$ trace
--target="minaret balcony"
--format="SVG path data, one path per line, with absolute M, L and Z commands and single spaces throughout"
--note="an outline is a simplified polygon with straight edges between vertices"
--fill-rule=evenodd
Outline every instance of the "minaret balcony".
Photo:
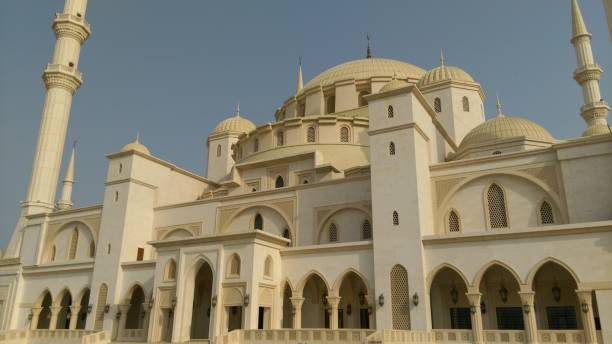
M 47 88 L 48 89 L 52 87 L 60 87 L 64 88 L 73 93 L 79 88 L 82 83 L 82 74 L 76 67 L 72 67 L 58 64 L 48 64 L 45 69 L 43 75 L 43 79 Z
M 91 33 L 91 27 L 89 23 L 82 17 L 81 17 L 67 13 L 56 13 L 55 18 L 53 24 L 53 28 L 56 34 L 57 38 L 68 36 L 72 37 L 78 40 L 82 43 L 86 40 Z
M 603 69 L 597 64 L 588 64 L 577 68 L 574 72 L 574 79 L 579 83 L 581 83 L 590 80 L 599 80 L 601 75 L 603 73 Z

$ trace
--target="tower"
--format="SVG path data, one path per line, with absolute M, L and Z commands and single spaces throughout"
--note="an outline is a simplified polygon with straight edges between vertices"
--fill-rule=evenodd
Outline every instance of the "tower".
M 69 209 L 73 207 L 72 197 L 72 193 L 74 181 L 75 150 L 75 144 L 73 147 L 68 163 L 66 170 L 60 199 L 57 203 L 57 208 L 61 210 Z
M 51 211 L 54 207 L 54 201 L 60 170 L 63 150 L 73 95 L 82 83 L 82 75 L 78 68 L 80 48 L 91 32 L 89 23 L 85 20 L 85 15 L 87 0 L 65 0 L 64 12 L 56 14 L 52 27 L 56 36 L 56 42 L 51 63 L 47 65 L 42 76 L 47 90 L 41 120 L 29 187 L 26 199 L 23 203 L 23 215 Z
M 572 36 L 571 41 L 576 52 L 577 67 L 574 73 L 574 78 L 578 84 L 582 87 L 583 92 L 584 104 L 581 108 L 581 117 L 587 122 L 587 129 L 583 132 L 582 136 L 591 136 L 609 133 L 607 118 L 610 107 L 601 97 L 599 80 L 603 71 L 601 67 L 595 63 L 591 45 L 591 35 L 587 29 L 580 9 L 577 0 L 571 0 L 572 30 Z

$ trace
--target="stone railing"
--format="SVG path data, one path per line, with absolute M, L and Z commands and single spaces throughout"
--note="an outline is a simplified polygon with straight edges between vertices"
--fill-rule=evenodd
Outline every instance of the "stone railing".
M 79 344 L 84 343 L 84 338 L 95 333 L 94 331 L 84 330 L 10 330 L 6 331 L 0 331 L 0 343 L 13 344 L 44 344 L 56 342 L 56 343 L 69 344 Z M 106 342 L 90 342 L 91 344 L 98 343 L 104 343 Z
M 465 330 L 453 329 L 435 329 L 433 331 L 435 338 L 436 343 L 472 343 L 473 339 L 473 331 L 469 329 Z
M 280 343 L 287 344 L 292 344 L 305 343 L 312 344 L 335 343 L 365 343 L 368 336 L 374 332 L 373 330 L 351 329 L 340 329 L 336 330 L 322 329 L 271 329 L 269 330 L 236 330 L 222 336 L 217 337 L 216 344 L 245 344 L 249 343 L 260 344 L 276 344 Z
M 583 330 L 538 330 L 538 339 L 540 343 L 584 343 L 585 339 Z
M 147 330 L 145 329 L 124 329 L 119 331 L 118 338 L 119 340 L 123 341 L 142 342 L 146 341 L 147 337 Z
M 382 330 L 372 333 L 367 339 L 367 344 L 382 344 L 411 343 L 433 343 L 436 341 L 435 334 L 430 331 L 415 331 L 393 330 Z
M 525 332 L 522 330 L 483 330 L 482 333 L 483 341 L 486 343 L 524 343 L 526 339 L 525 336 Z
M 87 335 L 83 336 L 82 339 L 81 344 L 107 344 L 111 343 L 111 336 L 110 332 L 106 331 L 99 331 L 101 332 L 97 332 Z
M 27 342 L 28 334 L 29 331 L 25 330 L 6 330 L 4 331 L 0 331 L 0 343 L 7 344 L 18 344 Z

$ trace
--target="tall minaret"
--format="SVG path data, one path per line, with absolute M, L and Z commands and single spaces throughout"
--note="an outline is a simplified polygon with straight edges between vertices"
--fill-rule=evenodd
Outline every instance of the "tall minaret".
M 74 181 L 75 157 L 75 151 L 76 141 L 73 146 L 72 150 L 65 173 L 60 200 L 57 203 L 57 207 L 59 210 L 63 210 L 72 208 L 73 204 L 72 199 L 72 193 Z
M 303 86 L 302 67 L 302 59 L 300 55 L 299 59 L 298 68 L 297 87 L 297 93 L 298 93 L 302 90 L 304 85 Z
M 51 63 L 46 66 L 43 74 L 43 78 L 47 91 L 43 109 L 27 198 L 23 203 L 23 215 L 51 211 L 54 207 L 54 202 L 71 106 L 73 95 L 82 83 L 82 75 L 78 69 L 79 56 L 81 46 L 90 34 L 90 26 L 85 19 L 87 0 L 65 0 L 64 11 L 55 15 L 52 27 L 56 36 L 56 43 Z
M 574 73 L 574 78 L 582 88 L 583 92 L 584 104 L 581 108 L 581 115 L 587 124 L 587 129 L 583 132 L 582 136 L 590 136 L 602 134 L 609 134 L 608 124 L 607 119 L 610 108 L 606 102 L 601 98 L 599 80 L 603 71 L 601 67 L 595 63 L 591 45 L 591 34 L 588 32 L 578 4 L 577 0 L 571 0 L 572 28 L 572 37 L 571 42 L 576 50 L 577 67 Z

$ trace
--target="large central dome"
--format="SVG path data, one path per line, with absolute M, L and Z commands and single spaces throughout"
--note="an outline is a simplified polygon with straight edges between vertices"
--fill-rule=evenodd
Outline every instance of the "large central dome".
M 315 87 L 319 85 L 324 86 L 332 85 L 339 81 L 351 79 L 360 80 L 369 79 L 373 77 L 395 77 L 399 79 L 406 79 L 408 78 L 419 79 L 426 71 L 412 64 L 405 62 L 396 60 L 380 58 L 365 58 L 367 59 L 354 60 L 337 65 L 321 73 L 315 77 L 305 85 L 304 89 Z

